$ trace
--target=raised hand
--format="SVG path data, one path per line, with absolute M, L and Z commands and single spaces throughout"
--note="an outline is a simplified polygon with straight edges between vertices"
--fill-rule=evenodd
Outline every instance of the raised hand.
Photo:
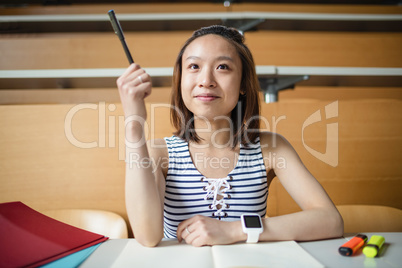
M 145 72 L 138 64 L 131 64 L 127 69 L 117 80 L 117 84 L 125 116 L 127 118 L 131 116 L 139 116 L 145 120 L 146 118 L 146 111 L 144 101 L 145 98 L 151 94 L 152 86 L 151 79 L 150 75 Z

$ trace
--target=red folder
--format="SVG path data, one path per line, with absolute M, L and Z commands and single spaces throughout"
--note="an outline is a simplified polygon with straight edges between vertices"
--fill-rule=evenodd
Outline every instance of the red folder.
M 20 202 L 13 202 L 0 204 L 0 267 L 36 267 L 50 262 L 75 252 L 102 242 L 108 239 L 107 237 L 80 229 L 53 219 L 34 210 Z

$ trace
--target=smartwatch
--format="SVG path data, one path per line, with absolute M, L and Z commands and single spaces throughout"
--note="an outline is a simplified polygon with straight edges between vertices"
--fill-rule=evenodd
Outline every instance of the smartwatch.
M 241 216 L 241 220 L 243 231 L 243 232 L 247 234 L 247 243 L 257 243 L 259 239 L 259 236 L 263 231 L 262 221 L 260 215 L 253 213 L 248 213 L 246 214 L 242 214 Z

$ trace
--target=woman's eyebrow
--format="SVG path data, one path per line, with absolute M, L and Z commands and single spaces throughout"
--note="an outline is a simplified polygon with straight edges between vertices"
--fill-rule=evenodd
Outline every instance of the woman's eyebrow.
M 234 62 L 233 58 L 229 56 L 220 56 L 216 59 L 219 60 L 228 60 Z
M 185 59 L 186 60 L 198 60 L 202 58 L 195 56 L 194 56 L 190 56 Z
M 222 60 L 227 60 L 233 62 L 234 62 L 233 58 L 229 56 L 220 56 L 215 59 L 219 61 Z M 200 60 L 201 58 L 202 57 L 194 56 L 190 56 L 185 59 L 186 60 Z

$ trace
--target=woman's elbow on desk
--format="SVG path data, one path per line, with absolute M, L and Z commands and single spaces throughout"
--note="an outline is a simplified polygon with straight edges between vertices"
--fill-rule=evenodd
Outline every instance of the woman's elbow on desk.
M 133 232 L 134 237 L 142 246 L 149 247 L 155 247 L 159 244 L 163 237 L 164 236 L 163 231 L 162 225 L 153 225 L 149 221 L 145 221 L 140 224 L 139 222 L 133 222 L 131 225 Z M 155 223 L 155 219 L 153 223 Z
M 321 228 L 322 237 L 316 237 L 319 239 L 326 239 L 333 238 L 342 237 L 344 233 L 344 225 L 343 220 L 339 212 L 334 208 L 333 210 L 328 211 L 322 219 L 323 219 L 321 223 L 319 228 Z
M 342 237 L 344 233 L 344 222 L 342 217 L 338 211 L 335 212 L 337 213 L 334 213 L 332 221 L 333 223 L 333 237 Z
M 142 246 L 149 247 L 155 247 L 159 244 L 163 237 L 164 236 L 158 235 L 160 234 L 148 235 L 143 234 L 139 234 L 135 236 L 135 238 Z
M 320 222 L 317 222 L 317 236 L 316 238 L 312 240 L 321 239 L 326 239 L 342 237 L 343 236 L 344 226 L 343 220 L 340 214 L 335 207 L 331 209 L 323 209 L 321 213 L 318 214 L 320 214 L 319 218 L 315 218 Z

